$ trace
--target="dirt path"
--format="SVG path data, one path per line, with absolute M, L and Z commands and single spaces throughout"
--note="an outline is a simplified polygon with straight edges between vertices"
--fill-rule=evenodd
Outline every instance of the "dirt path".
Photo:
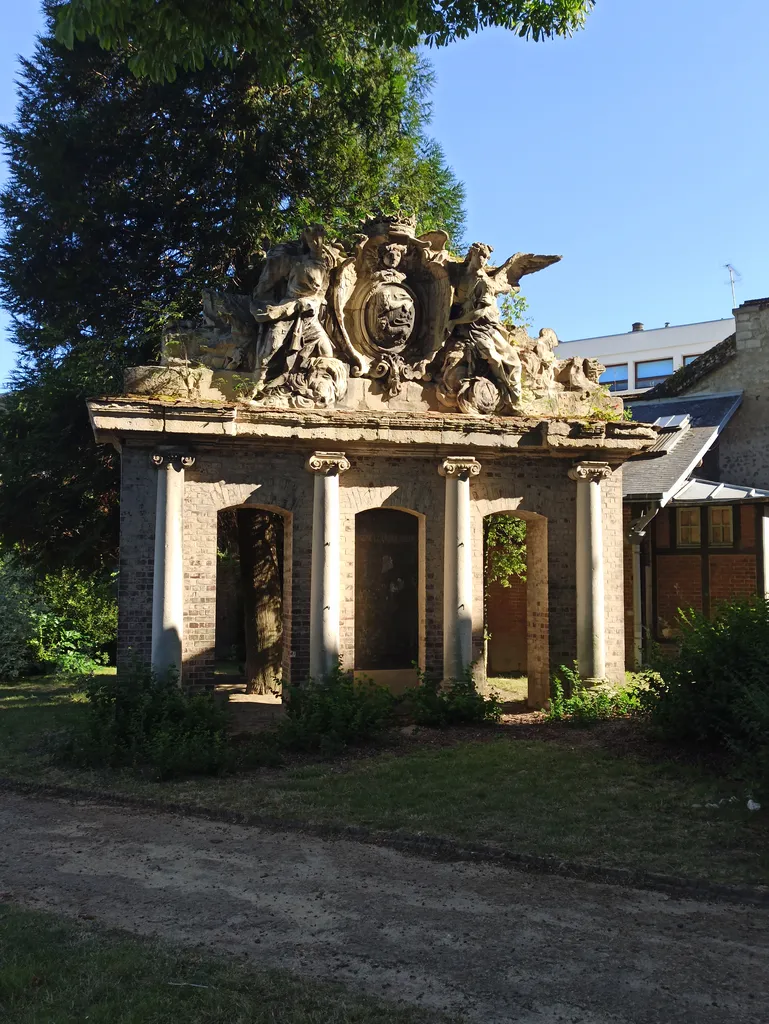
M 679 900 L 660 894 L 525 874 L 493 866 L 431 862 L 375 847 L 127 810 L 0 795 L 0 887 L 6 899 L 75 916 L 85 914 L 109 925 L 249 956 L 255 963 L 348 982 L 378 994 L 456 1012 L 483 1024 L 522 1022 L 531 1024 L 632 1022 L 636 1024 L 764 1024 L 769 1017 L 769 909 Z

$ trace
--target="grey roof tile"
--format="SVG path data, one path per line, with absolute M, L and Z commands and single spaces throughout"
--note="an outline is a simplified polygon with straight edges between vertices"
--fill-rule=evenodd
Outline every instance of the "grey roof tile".
M 683 432 L 678 442 L 662 455 L 658 450 L 652 458 L 641 456 L 629 461 L 623 469 L 623 495 L 626 500 L 652 499 L 665 501 L 680 488 L 718 436 L 741 402 L 741 391 L 723 394 L 686 396 L 653 400 L 641 400 L 632 404 L 633 421 L 652 423 L 660 417 L 675 414 L 689 414 L 692 425 Z

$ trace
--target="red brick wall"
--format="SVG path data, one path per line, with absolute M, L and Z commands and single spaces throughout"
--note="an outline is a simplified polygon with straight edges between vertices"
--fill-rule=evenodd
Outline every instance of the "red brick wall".
M 490 635 L 488 643 L 488 675 L 504 675 L 514 673 L 525 673 L 527 669 L 527 587 L 525 582 L 515 579 L 508 588 L 494 582 L 488 587 L 487 604 L 487 630 Z
M 702 569 L 700 553 L 688 555 L 665 555 L 657 558 L 656 574 L 657 604 L 657 629 L 659 637 L 666 640 L 674 632 L 679 609 L 686 610 L 690 608 L 702 611 Z
M 740 542 L 739 547 L 743 550 L 754 550 L 756 542 L 756 507 L 752 505 L 744 505 L 733 510 L 740 515 Z
M 756 593 L 757 587 L 756 559 L 754 555 L 740 554 L 718 554 L 709 557 L 711 612 L 715 611 L 717 604 L 731 598 L 746 597 Z M 749 511 L 754 512 L 752 506 Z

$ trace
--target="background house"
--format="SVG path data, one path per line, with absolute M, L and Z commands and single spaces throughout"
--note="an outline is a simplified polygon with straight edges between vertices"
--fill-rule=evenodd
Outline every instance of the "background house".
M 563 342 L 558 346 L 558 357 L 563 359 L 573 356 L 590 357 L 598 359 L 607 367 L 601 379 L 611 390 L 625 397 L 646 392 L 675 373 L 678 369 L 691 363 L 701 354 L 735 332 L 735 319 L 730 317 L 719 320 L 647 330 L 642 323 L 635 323 L 627 333 Z
M 678 609 L 695 608 L 708 616 L 722 600 L 757 593 L 769 596 L 769 298 L 743 303 L 735 312 L 735 332 L 639 399 L 628 403 L 637 421 L 657 423 L 661 435 L 649 457 L 631 460 L 623 471 L 623 495 L 627 540 L 625 566 L 626 646 L 628 666 L 642 662 L 650 644 L 671 645 L 675 642 Z

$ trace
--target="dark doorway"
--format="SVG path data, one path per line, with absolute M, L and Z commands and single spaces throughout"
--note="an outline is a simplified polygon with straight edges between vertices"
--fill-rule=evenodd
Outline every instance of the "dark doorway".
M 246 692 L 260 694 L 274 693 L 280 686 L 284 668 L 284 608 L 285 534 L 283 516 L 274 511 L 249 506 L 219 511 L 217 526 L 216 646 L 217 674 L 243 681 Z
M 409 670 L 419 657 L 419 522 L 416 516 L 399 510 L 378 508 L 356 514 L 355 557 L 355 669 L 360 670 Z

